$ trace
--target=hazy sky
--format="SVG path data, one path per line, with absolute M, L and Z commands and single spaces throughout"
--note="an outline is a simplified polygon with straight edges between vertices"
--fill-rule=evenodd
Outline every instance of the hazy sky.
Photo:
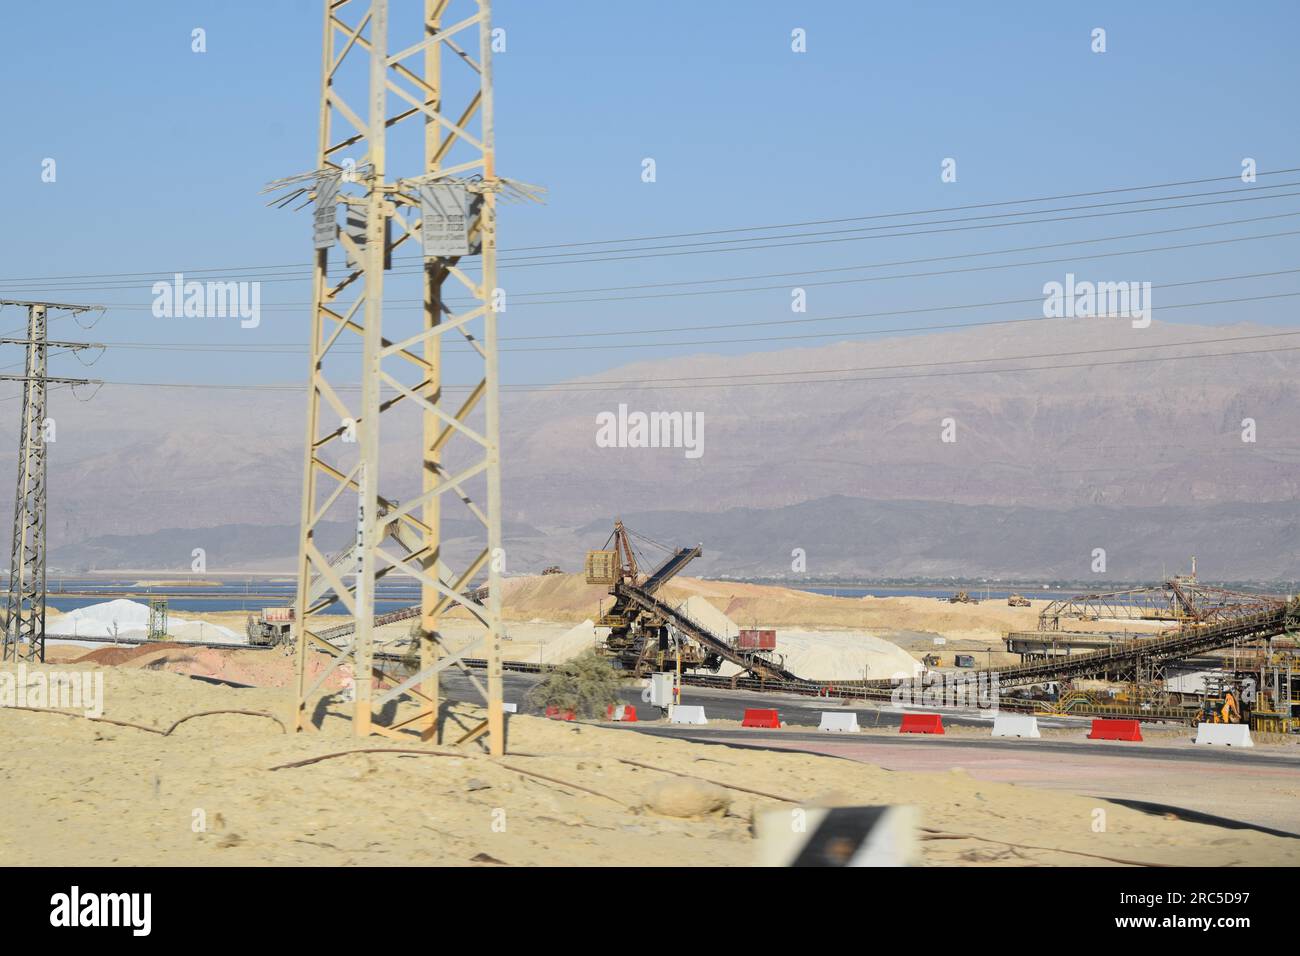
M 1240 174 L 1246 156 L 1263 172 L 1300 166 L 1295 44 L 1300 10 L 1292 1 L 1238 5 L 1190 3 L 916 3 L 663 0 L 655 3 L 498 0 L 494 21 L 506 30 L 507 51 L 496 57 L 498 165 L 503 174 L 549 187 L 548 204 L 503 211 L 502 249 L 872 215 Z M 314 166 L 321 26 L 319 0 L 5 3 L 0 22 L 1 297 L 106 303 L 111 309 L 93 332 L 53 325 L 50 334 L 109 341 L 287 346 L 264 354 L 111 349 L 92 373 L 110 380 L 285 382 L 303 378 L 309 299 L 310 213 L 265 208 L 264 183 Z M 551 305 L 526 303 L 527 293 L 647 285 L 649 290 L 571 295 L 588 298 L 654 293 L 659 284 L 960 255 L 1300 212 L 1300 195 L 1234 203 L 1248 186 L 1230 182 L 1045 203 L 1043 209 L 1156 196 L 1233 191 L 1168 202 L 1218 202 L 1190 209 L 888 238 L 831 232 L 880 222 L 797 227 L 793 246 L 615 260 L 503 266 L 502 282 L 514 296 L 501 334 L 515 336 L 771 321 L 792 318 L 790 286 L 808 285 L 808 317 L 1031 297 L 1070 270 L 1082 278 L 1166 282 L 1295 268 L 1300 235 L 1111 259 L 815 287 L 808 276 L 658 290 L 775 286 L 746 292 Z M 689 341 L 895 327 L 910 321 L 895 317 L 795 327 L 503 343 L 506 382 L 548 382 L 657 356 L 824 344 L 831 339 L 693 344 Z M 218 278 L 262 279 L 263 322 L 254 330 L 227 319 L 156 319 L 149 313 L 154 280 L 192 269 L 216 269 Z M 1157 292 L 1158 321 L 1292 323 L 1296 298 L 1162 312 L 1163 304 L 1300 290 L 1297 274 Z M 1300 216 L 1017 255 L 1031 259 L 1300 230 Z M 846 278 L 1014 261 L 1007 255 L 820 276 Z M 1034 306 L 955 312 L 946 322 L 1032 315 Z M 1277 193 L 1300 193 L 1299 173 L 1259 178 Z M 655 246 L 751 237 L 738 235 L 629 244 Z M 206 30 L 207 53 L 191 52 L 191 30 Z M 14 328 L 21 317 L 12 309 L 0 313 L 0 332 Z M 940 181 L 944 159 L 956 159 L 956 182 Z M 1093 53 L 1092 30 L 1106 29 L 1106 52 Z M 657 181 L 642 182 L 642 160 L 655 159 Z M 807 51 L 790 49 L 795 28 L 806 30 Z M 46 158 L 57 161 L 56 182 L 41 181 Z M 395 21 L 420 4 L 393 0 Z M 960 212 L 919 216 L 922 221 L 976 215 Z M 75 375 L 76 361 L 63 356 L 57 369 Z

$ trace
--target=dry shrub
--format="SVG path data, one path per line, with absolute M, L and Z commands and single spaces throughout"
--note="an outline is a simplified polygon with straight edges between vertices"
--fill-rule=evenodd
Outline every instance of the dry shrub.
M 619 676 L 607 660 L 591 649 L 561 665 L 542 680 L 528 695 L 529 702 L 536 708 L 556 707 L 563 711 L 572 709 L 578 717 L 603 717 L 608 706 L 617 702 L 617 692 L 620 681 Z

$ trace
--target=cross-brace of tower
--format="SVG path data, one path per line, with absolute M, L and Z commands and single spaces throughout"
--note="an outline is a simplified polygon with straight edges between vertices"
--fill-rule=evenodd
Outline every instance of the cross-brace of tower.
M 528 186 L 499 178 L 494 167 L 490 0 L 414 0 L 392 4 L 410 11 L 400 23 L 389 21 L 390 0 L 325 0 L 318 164 L 313 173 L 271 184 L 276 190 L 297 185 L 280 203 L 305 195 L 315 203 L 315 255 L 310 376 L 295 623 L 297 666 L 294 729 L 309 728 L 311 702 L 330 675 L 352 669 L 354 734 L 440 739 L 439 674 L 459 665 L 487 703 L 486 720 L 465 730 L 458 743 L 487 735 L 490 753 L 503 754 L 500 480 L 496 294 L 497 206 L 499 196 L 534 198 Z M 418 672 L 404 679 L 385 672 L 375 655 L 375 585 L 390 574 L 418 580 L 422 593 Z M 413 251 L 423 257 L 423 315 L 417 326 L 397 334 L 383 327 L 384 278 L 392 252 Z M 415 408 L 421 421 L 419 474 L 400 472 L 390 445 L 381 456 L 380 417 L 394 407 Z M 442 549 L 444 501 L 452 496 L 478 530 L 476 552 L 454 568 Z M 327 557 L 316 537 L 327 514 L 355 514 L 356 541 L 342 552 Z M 462 343 L 454 357 L 471 370 L 469 393 L 452 401 L 443 391 L 448 339 Z M 453 652 L 442 640 L 441 618 L 458 604 L 475 624 L 474 638 Z M 314 632 L 313 615 L 338 602 L 351 618 L 351 635 L 327 639 Z M 393 138 L 405 132 L 424 159 L 404 178 L 390 178 Z M 337 343 L 361 339 L 360 393 L 354 408 L 343 394 L 358 372 Z M 418 714 L 381 725 L 375 711 L 405 695 L 418 703 Z M 348 265 L 334 282 L 329 277 L 329 254 L 341 246 Z M 486 686 L 464 665 L 463 657 L 486 658 Z M 383 489 L 403 483 L 418 492 L 403 502 Z M 479 254 L 477 279 L 461 266 L 462 255 Z M 313 674 L 315 652 L 325 652 L 325 666 Z M 452 310 L 448 286 L 465 308 Z M 344 207 L 343 228 L 338 227 L 337 206 Z
M 0 660 L 45 661 L 46 579 L 46 482 L 47 462 L 46 431 L 48 420 L 46 409 L 47 386 L 51 384 L 83 385 L 100 384 L 97 380 L 47 376 L 49 347 L 71 351 L 104 346 L 93 343 L 49 341 L 46 335 L 50 311 L 85 312 L 102 307 L 27 301 L 0 300 L 0 307 L 12 305 L 26 308 L 28 316 L 26 339 L 0 338 L 0 344 L 23 344 L 27 350 L 24 375 L 0 375 L 0 381 L 18 381 L 24 383 L 22 411 L 19 430 L 18 467 L 6 618 Z

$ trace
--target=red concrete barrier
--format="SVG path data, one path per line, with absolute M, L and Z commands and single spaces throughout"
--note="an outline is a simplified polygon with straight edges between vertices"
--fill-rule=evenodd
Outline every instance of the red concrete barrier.
M 545 716 L 549 718 L 570 721 L 574 721 L 576 717 L 575 711 L 570 709 L 561 712 L 559 708 L 554 706 L 548 706 L 545 710 Z
M 945 734 L 945 731 L 942 724 L 941 715 L 937 714 L 903 714 L 899 733 Z
M 1141 742 L 1143 740 L 1140 730 L 1140 724 L 1138 720 L 1124 719 L 1094 719 L 1088 739 L 1135 741 Z
M 780 724 L 778 711 L 774 709 L 745 709 L 741 727 L 768 728 L 779 728 Z
M 622 717 L 616 717 L 615 715 L 620 705 L 607 705 L 607 719 L 612 720 L 620 720 L 624 722 L 637 722 L 638 720 L 635 707 L 631 705 L 622 705 Z

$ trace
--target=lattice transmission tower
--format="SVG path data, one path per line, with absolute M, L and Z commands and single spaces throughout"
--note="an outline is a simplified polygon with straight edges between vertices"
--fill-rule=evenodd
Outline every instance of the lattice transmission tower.
M 487 702 L 486 720 L 463 731 L 460 742 L 487 735 L 491 754 L 504 752 L 501 667 L 501 508 L 497 339 L 497 207 L 499 199 L 536 199 L 536 188 L 500 178 L 495 170 L 491 57 L 493 40 L 489 0 L 325 0 L 317 169 L 273 184 L 267 190 L 290 191 L 276 202 L 284 206 L 301 197 L 314 204 L 314 278 L 310 374 L 295 623 L 297 661 L 295 730 L 311 726 L 310 704 L 328 677 L 346 666 L 353 673 L 353 732 L 410 739 L 404 731 L 417 730 L 424 739 L 441 739 L 439 675 L 450 666 L 460 667 Z M 412 676 L 395 676 L 375 654 L 376 585 L 389 576 L 413 578 L 420 587 L 419 666 Z M 423 263 L 423 304 L 418 321 L 384 314 L 385 272 L 395 252 L 410 252 Z M 393 447 L 391 426 L 381 453 L 381 415 L 393 422 L 393 408 L 414 410 L 419 430 L 404 464 Z M 443 551 L 445 502 L 458 509 L 457 539 L 464 539 L 466 518 L 477 543 L 458 564 Z M 354 542 L 331 556 L 317 538 L 328 515 L 355 519 Z M 468 644 L 449 649 L 441 631 L 443 615 L 459 604 L 475 627 Z M 418 702 L 418 714 L 381 724 L 375 712 L 406 696 Z M 444 372 L 452 364 L 467 377 L 466 392 L 453 400 L 445 393 Z M 321 626 L 311 617 L 339 603 L 347 625 Z M 465 657 L 486 659 L 486 687 L 464 663 Z M 331 278 L 330 255 L 342 250 L 344 267 Z M 339 342 L 361 342 L 361 365 Z M 313 673 L 314 652 L 324 652 L 325 666 Z M 359 396 L 344 395 L 359 377 Z
M 0 344 L 22 344 L 26 352 L 24 375 L 0 374 L 0 381 L 23 382 L 22 410 L 19 422 L 18 464 L 6 618 L 0 660 L 45 661 L 47 495 L 46 491 L 47 457 L 47 391 L 50 384 L 79 385 L 102 384 L 98 380 L 48 376 L 49 348 L 64 350 L 103 349 L 102 344 L 56 341 L 47 339 L 47 323 L 51 310 L 74 314 L 103 308 L 98 306 L 69 305 L 46 302 L 0 300 L 0 306 L 17 306 L 27 308 L 27 338 L 0 337 Z

